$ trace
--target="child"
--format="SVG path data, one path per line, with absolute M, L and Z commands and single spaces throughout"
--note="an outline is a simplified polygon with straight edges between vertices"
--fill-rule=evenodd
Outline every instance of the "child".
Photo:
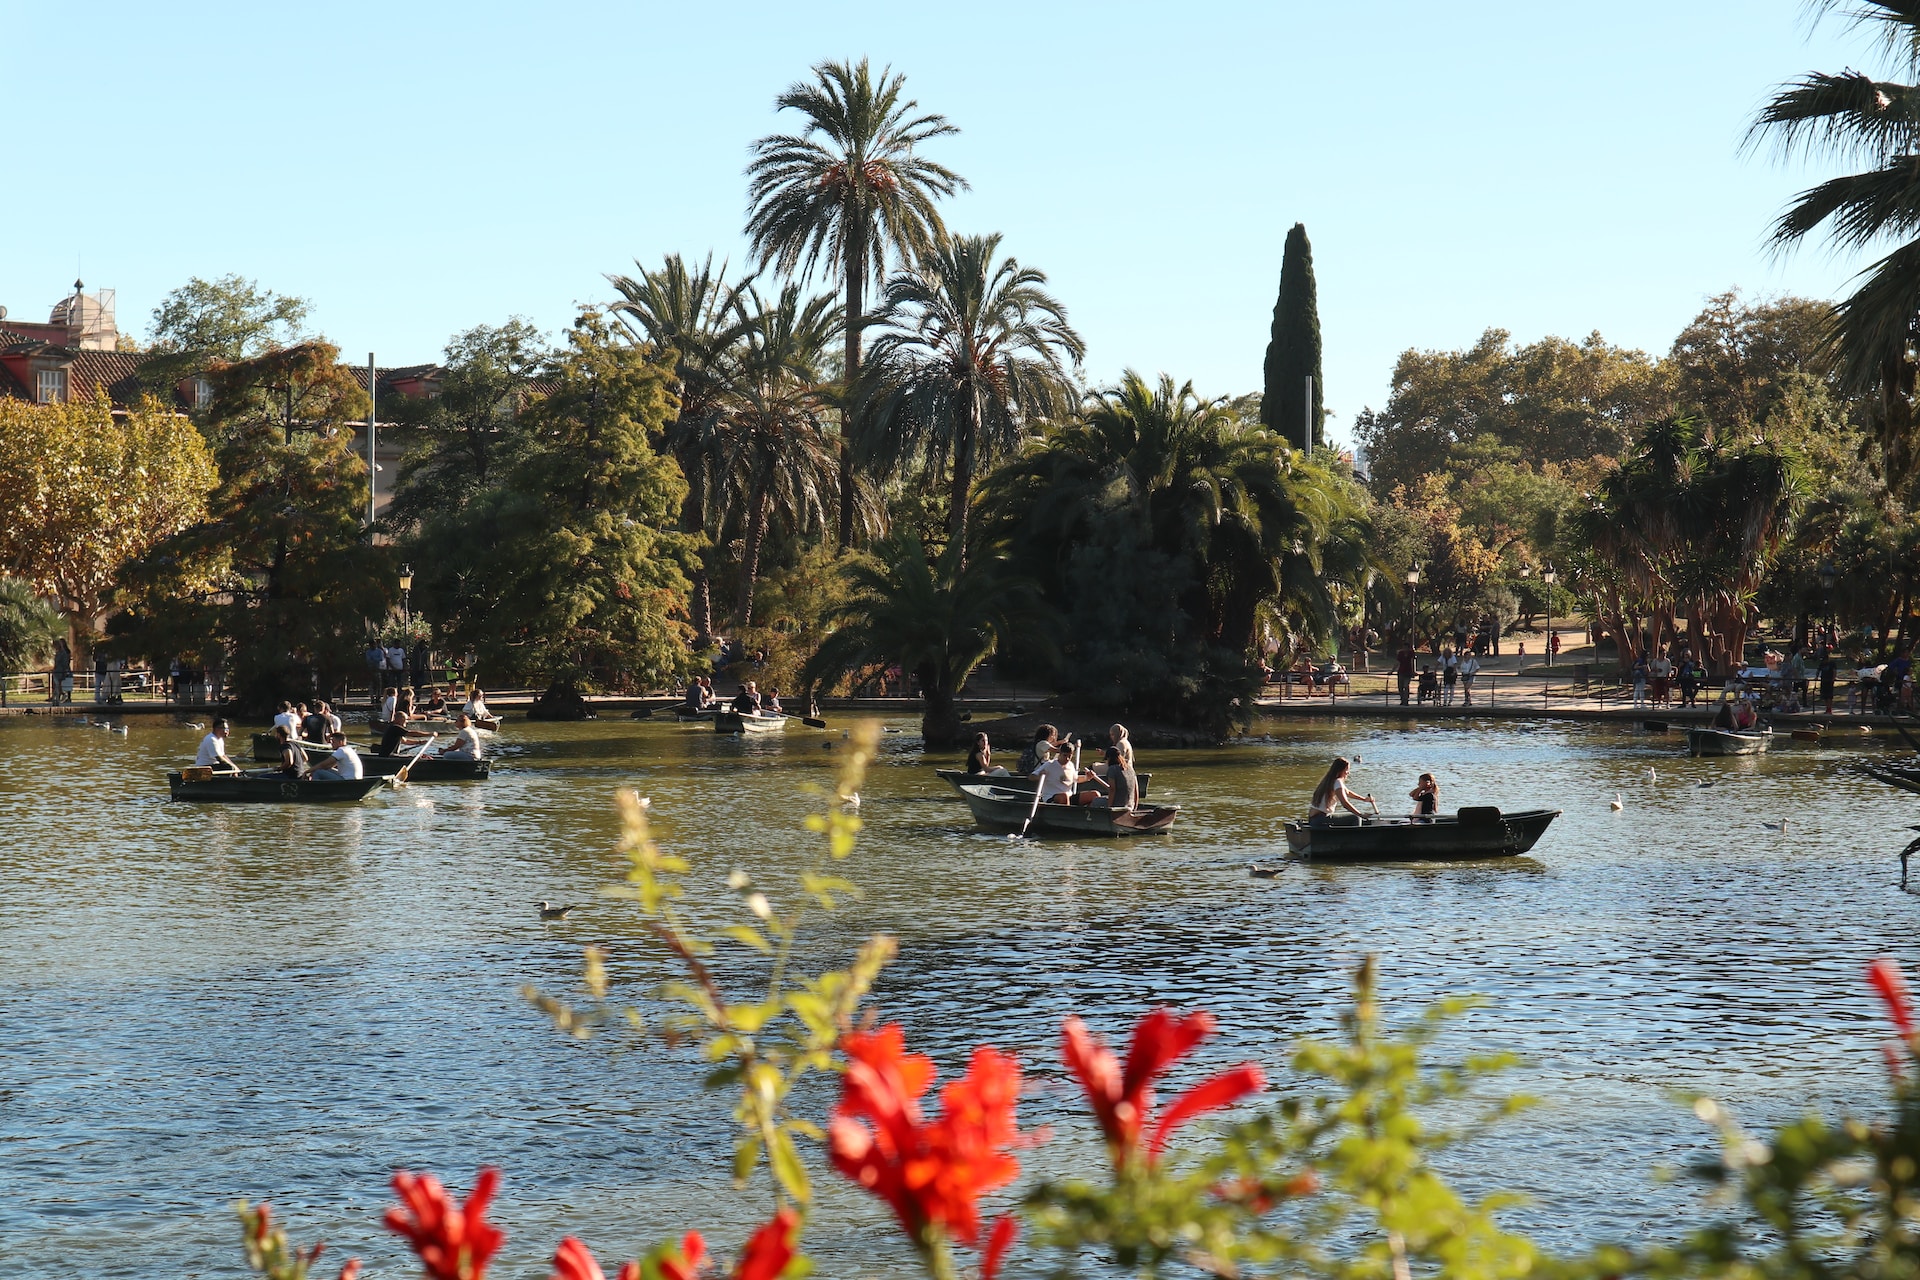
M 1419 777 L 1417 785 L 1409 794 L 1415 805 L 1414 813 L 1416 817 L 1432 817 L 1437 815 L 1438 805 L 1438 789 L 1436 780 L 1431 773 L 1422 773 Z

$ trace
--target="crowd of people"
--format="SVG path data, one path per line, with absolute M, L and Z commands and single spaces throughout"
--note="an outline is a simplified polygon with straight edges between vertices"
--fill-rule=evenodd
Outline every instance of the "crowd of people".
M 711 677 L 699 676 L 689 680 L 679 711 L 689 714 L 724 708 L 738 714 L 785 715 L 778 687 L 770 687 L 764 694 L 759 690 L 756 682 L 751 680 L 739 683 L 736 697 L 724 701 L 715 693 Z
M 436 686 L 427 685 L 423 697 L 410 686 L 389 686 L 375 708 L 371 726 L 382 736 L 371 754 L 382 756 L 422 753 L 440 735 L 419 726 L 451 716 L 452 736 L 448 744 L 425 758 L 453 761 L 476 761 L 485 757 L 482 730 L 496 723 L 485 705 L 484 692 L 476 685 L 459 708 Z M 281 701 L 270 730 L 279 750 L 278 762 L 259 774 L 317 781 L 361 779 L 366 773 L 359 751 L 348 742 L 340 714 L 329 702 L 318 698 L 310 702 Z M 229 720 L 217 717 L 199 745 L 194 764 L 218 774 L 239 774 L 244 771 L 228 754 Z

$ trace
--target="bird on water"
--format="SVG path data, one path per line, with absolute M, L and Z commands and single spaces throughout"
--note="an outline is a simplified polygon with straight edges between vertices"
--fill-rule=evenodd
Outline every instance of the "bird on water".
M 554 906 L 546 900 L 540 900 L 537 904 L 540 918 L 544 921 L 566 919 L 570 912 L 576 909 L 576 904 Z

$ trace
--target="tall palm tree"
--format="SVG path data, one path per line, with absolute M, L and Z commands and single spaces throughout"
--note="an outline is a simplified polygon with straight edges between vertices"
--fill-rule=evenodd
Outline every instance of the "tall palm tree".
M 1920 338 L 1920 85 L 1876 78 L 1849 69 L 1837 74 L 1812 72 L 1780 90 L 1755 120 L 1748 139 L 1772 137 L 1783 154 L 1824 155 L 1860 170 L 1830 179 L 1802 192 L 1774 225 L 1774 241 L 1784 246 L 1798 243 L 1825 224 L 1830 242 L 1845 250 L 1894 245 L 1863 273 L 1857 288 L 1835 308 L 1828 338 L 1846 386 L 1873 399 L 1873 418 L 1890 480 L 1909 478 L 1920 462 L 1913 438 L 1913 405 Z M 1880 43 L 1910 78 L 1920 77 L 1920 7 L 1909 0 L 1860 0 L 1850 8 L 1855 23 L 1876 30 Z
M 697 269 L 690 269 L 679 254 L 669 254 L 659 269 L 641 269 L 640 276 L 609 275 L 609 281 L 623 297 L 609 310 L 634 339 L 678 354 L 676 369 L 680 406 L 665 445 L 679 463 L 689 489 L 682 509 L 682 531 L 705 541 L 715 502 L 713 461 L 717 429 L 724 407 L 725 365 L 751 326 L 742 299 L 748 282 L 728 284 L 725 263 L 715 270 L 711 253 Z M 698 647 L 705 648 L 712 635 L 711 545 L 703 546 L 692 575 L 690 610 Z
M 944 233 L 935 201 L 967 186 L 956 173 L 919 155 L 916 148 L 931 139 L 959 132 L 942 115 L 919 112 L 917 102 L 903 97 L 904 77 L 883 68 L 876 79 L 864 58 L 857 63 L 824 62 L 813 67 L 814 80 L 795 83 L 776 100 L 777 108 L 799 111 L 805 120 L 800 133 L 773 135 L 758 140 L 748 169 L 750 206 L 747 229 L 756 262 L 807 276 L 823 262 L 844 290 L 844 378 L 849 389 L 859 382 L 865 287 L 883 278 L 889 253 L 904 257 L 927 248 Z M 856 502 L 851 434 L 845 415 L 855 411 L 851 398 L 844 405 L 839 457 L 840 485 L 839 538 L 843 548 L 852 545 Z
M 962 729 L 954 701 L 968 678 L 1014 628 L 1035 629 L 1042 612 L 1033 584 L 1008 574 L 1005 561 L 984 556 L 963 564 L 959 542 L 950 542 L 936 561 L 929 561 L 917 534 L 905 531 L 878 542 L 871 556 L 849 560 L 841 570 L 850 592 L 826 620 L 833 630 L 806 663 L 801 677 L 809 690 L 831 685 L 850 674 L 895 662 L 917 679 L 923 700 L 922 734 L 929 745 L 956 741 Z
M 943 239 L 908 269 L 889 279 L 877 315 L 887 327 L 874 344 L 863 424 L 874 451 L 895 463 L 917 456 L 938 481 L 942 463 L 951 463 L 948 538 L 965 552 L 971 490 L 976 471 L 1016 446 L 1024 423 L 1064 412 L 1075 397 L 1068 365 L 1078 366 L 1086 346 L 1068 322 L 1063 305 L 1045 289 L 1046 276 L 1009 256 L 996 258 L 1002 236 L 996 235 Z
M 716 430 L 717 491 L 724 509 L 723 528 L 736 529 L 743 542 L 736 623 L 750 627 L 761 556 L 773 517 L 782 516 L 796 532 L 825 525 L 831 504 L 838 459 L 824 422 L 828 403 L 822 367 L 827 350 L 842 321 L 839 307 L 829 295 L 802 300 L 799 286 L 789 283 L 770 304 L 749 286 L 745 295 L 750 317 L 740 344 L 722 365 L 722 412 Z

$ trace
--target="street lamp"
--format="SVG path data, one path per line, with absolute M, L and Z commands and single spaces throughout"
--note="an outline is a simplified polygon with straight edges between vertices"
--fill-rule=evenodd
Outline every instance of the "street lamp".
M 399 575 L 398 584 L 403 593 L 403 619 L 410 624 L 410 590 L 412 582 L 412 572 L 410 564 L 403 564 Z
M 1417 628 L 1417 590 L 1420 578 L 1418 565 L 1414 564 L 1406 573 L 1405 582 L 1409 592 L 1409 642 L 1417 648 L 1418 641 Z
M 1817 572 L 1825 597 L 1828 624 L 1824 647 L 1830 650 L 1834 647 L 1836 638 L 1833 599 L 1833 590 L 1837 576 L 1835 568 L 1830 559 L 1823 559 Z

